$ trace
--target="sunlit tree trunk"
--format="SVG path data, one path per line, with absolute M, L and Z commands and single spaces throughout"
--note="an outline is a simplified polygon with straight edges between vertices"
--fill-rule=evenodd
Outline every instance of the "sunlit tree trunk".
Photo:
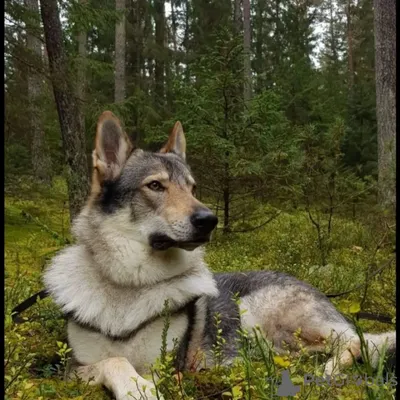
M 51 181 L 51 159 L 46 144 L 44 127 L 43 126 L 42 113 L 40 105 L 40 98 L 42 91 L 42 78 L 35 67 L 40 70 L 43 65 L 42 58 L 42 52 L 40 36 L 40 17 L 38 0 L 24 0 L 28 11 L 27 32 L 27 46 L 31 60 L 30 64 L 34 66 L 29 69 L 28 80 L 28 89 L 30 126 L 32 138 L 32 164 L 35 177 L 41 182 L 49 185 Z
M 354 85 L 354 57 L 353 52 L 354 54 L 353 45 L 353 37 L 352 24 L 351 9 L 352 3 L 351 5 L 351 0 L 347 0 L 346 10 L 347 28 L 347 34 L 348 56 L 348 79 L 349 89 L 351 92 Z
M 157 54 L 155 62 L 155 95 L 158 103 L 163 105 L 164 101 L 164 53 L 165 19 L 164 0 L 154 0 L 155 20 L 155 39 L 157 47 Z
M 115 102 L 118 103 L 124 101 L 125 97 L 125 64 L 126 42 L 125 17 L 125 13 L 126 9 L 125 0 L 116 0 L 116 11 L 117 11 L 123 14 L 116 24 L 115 31 L 115 97 Z
M 251 60 L 250 58 L 251 54 L 251 34 L 250 11 L 250 0 L 243 0 L 243 20 L 244 42 L 244 75 L 245 79 L 244 84 L 244 101 L 247 102 L 251 99 L 252 95 L 252 83 Z
M 395 204 L 396 195 L 395 190 L 396 127 L 396 0 L 374 0 L 375 52 L 376 92 L 376 105 L 378 136 L 378 175 L 380 190 L 380 198 L 382 203 L 386 205 Z

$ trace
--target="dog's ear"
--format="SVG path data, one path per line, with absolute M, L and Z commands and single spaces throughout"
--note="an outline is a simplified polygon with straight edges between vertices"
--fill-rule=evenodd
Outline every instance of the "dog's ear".
M 185 161 L 186 155 L 186 141 L 184 132 L 181 124 L 178 120 L 174 126 L 167 142 L 164 146 L 159 152 L 164 153 L 172 152 L 183 158 Z
M 133 148 L 132 144 L 124 131 L 118 118 L 111 111 L 106 111 L 101 114 L 98 120 L 97 124 L 95 144 L 95 149 L 93 152 L 93 165 L 98 174 L 98 178 L 100 182 L 107 181 L 111 181 L 117 178 L 121 173 L 122 169 L 126 162 Z

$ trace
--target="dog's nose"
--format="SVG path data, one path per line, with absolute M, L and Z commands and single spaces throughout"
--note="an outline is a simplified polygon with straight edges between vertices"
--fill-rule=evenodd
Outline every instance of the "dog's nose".
M 207 210 L 199 210 L 194 213 L 190 218 L 191 222 L 193 225 L 200 233 L 205 234 L 209 233 L 214 229 L 218 222 L 218 219 L 211 211 Z

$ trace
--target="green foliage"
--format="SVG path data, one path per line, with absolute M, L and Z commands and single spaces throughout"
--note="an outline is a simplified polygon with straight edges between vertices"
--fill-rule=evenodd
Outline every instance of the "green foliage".
M 152 136 L 148 136 L 149 142 L 162 142 L 165 132 L 177 119 L 184 121 L 185 130 L 190 148 L 188 152 L 189 161 L 200 184 L 204 189 L 202 193 L 206 196 L 211 195 L 217 202 L 222 201 L 224 209 L 228 210 L 223 222 L 226 227 L 237 217 L 235 210 L 246 198 L 245 194 L 250 190 L 258 189 L 266 174 L 273 174 L 279 167 L 281 176 L 287 174 L 287 170 L 293 166 L 296 152 L 291 137 L 287 135 L 288 122 L 281 111 L 279 97 L 272 91 L 265 91 L 254 97 L 250 104 L 245 104 L 242 97 L 244 79 L 241 66 L 243 57 L 241 44 L 227 29 L 221 29 L 215 34 L 216 38 L 213 46 L 208 48 L 204 56 L 191 66 L 202 85 L 182 84 L 176 88 L 176 112 L 171 120 L 167 120 L 161 127 L 154 127 Z M 240 204 L 231 204 L 240 199 Z M 214 171 L 210 177 L 210 169 Z M 292 158 L 293 164 L 289 163 Z M 275 183 L 269 182 L 271 186 Z

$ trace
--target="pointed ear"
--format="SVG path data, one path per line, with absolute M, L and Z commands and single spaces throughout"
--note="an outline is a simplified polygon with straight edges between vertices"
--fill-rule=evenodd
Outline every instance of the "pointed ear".
M 186 142 L 185 135 L 181 124 L 178 120 L 174 126 L 167 142 L 164 146 L 160 151 L 160 153 L 165 153 L 172 152 L 183 158 L 185 161 L 186 157 Z
M 121 173 L 122 169 L 126 162 L 133 148 L 132 144 L 124 131 L 118 118 L 111 111 L 106 111 L 101 114 L 98 120 L 96 132 L 95 149 L 93 152 L 93 165 L 98 174 L 98 178 L 100 182 L 107 181 L 111 181 L 117 178 Z

